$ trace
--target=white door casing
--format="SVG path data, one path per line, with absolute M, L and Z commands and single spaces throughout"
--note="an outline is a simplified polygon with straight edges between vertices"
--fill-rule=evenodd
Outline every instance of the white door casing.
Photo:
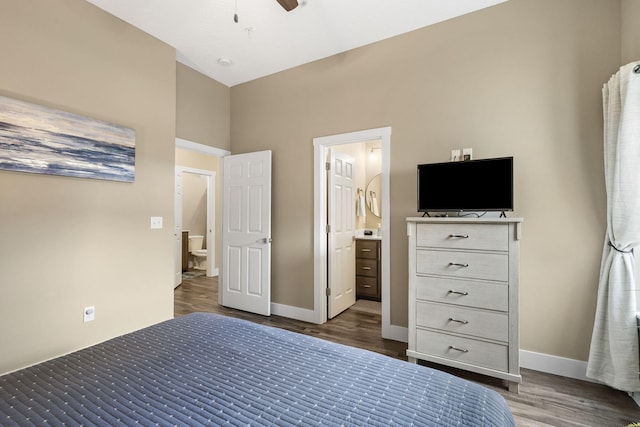
M 223 200 L 221 269 L 220 305 L 268 316 L 271 312 L 271 282 L 270 278 L 271 270 L 271 150 L 251 153 L 228 156 L 223 159 Z
M 174 225 L 174 289 L 182 283 L 182 175 L 179 169 L 176 167 L 175 174 Z
M 207 261 L 206 277 L 212 277 L 218 274 L 214 274 L 215 270 L 215 203 L 216 175 L 215 171 L 212 171 L 211 175 L 208 176 L 207 183 L 207 227 L 206 236 Z
M 328 286 L 329 290 L 328 305 L 328 318 L 332 318 L 356 303 L 355 280 L 355 199 L 354 179 L 355 173 L 354 158 L 334 149 L 329 149 L 330 166 L 327 174 L 328 182 L 328 195 L 327 202 L 329 223 L 328 242 Z

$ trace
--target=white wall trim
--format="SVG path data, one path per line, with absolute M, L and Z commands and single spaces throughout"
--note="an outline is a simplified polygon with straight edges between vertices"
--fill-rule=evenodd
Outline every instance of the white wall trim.
M 223 157 L 231 154 L 229 151 L 215 147 L 202 144 L 179 138 L 175 138 L 175 144 L 176 148 L 179 148 L 194 151 L 199 153 L 204 154 L 210 155 L 218 157 Z
M 271 314 L 311 323 L 315 323 L 315 314 L 313 310 L 305 309 L 301 308 L 272 302 L 271 305 Z
M 547 373 L 590 382 L 596 382 L 586 376 L 587 362 L 546 354 L 529 351 L 520 349 L 520 364 L 522 368 L 534 370 Z
M 408 328 L 389 324 L 383 332 L 383 338 L 408 343 Z
M 389 193 L 390 159 L 391 127 L 379 128 L 313 138 L 314 152 L 314 311 L 314 323 L 321 324 L 327 322 L 327 300 L 325 290 L 327 286 L 326 268 L 327 262 L 327 236 L 325 232 L 325 225 L 327 224 L 326 201 L 325 159 L 326 149 L 338 145 L 376 140 L 381 140 L 382 154 L 382 219 L 381 224 L 383 237 L 382 242 L 382 276 L 381 280 L 382 294 L 382 338 L 391 338 L 397 332 L 391 331 L 390 318 L 390 238 L 390 197 Z

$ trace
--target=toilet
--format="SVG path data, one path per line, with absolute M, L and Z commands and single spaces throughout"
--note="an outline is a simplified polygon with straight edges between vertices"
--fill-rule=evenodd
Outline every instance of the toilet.
M 195 236 L 189 236 L 188 249 L 193 258 L 193 268 L 199 270 L 207 270 L 207 250 L 202 248 L 204 240 L 204 236 L 193 235 Z

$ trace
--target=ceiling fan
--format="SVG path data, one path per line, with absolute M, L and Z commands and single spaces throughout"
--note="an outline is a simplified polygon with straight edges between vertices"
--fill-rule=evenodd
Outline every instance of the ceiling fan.
M 277 1 L 287 12 L 292 10 L 296 8 L 298 5 L 298 1 L 296 0 L 277 0 Z
M 294 9 L 298 6 L 298 1 L 296 0 L 275 0 L 288 12 Z M 237 10 L 237 0 L 236 1 L 236 11 L 235 11 L 233 19 L 235 23 L 238 23 L 239 21 Z

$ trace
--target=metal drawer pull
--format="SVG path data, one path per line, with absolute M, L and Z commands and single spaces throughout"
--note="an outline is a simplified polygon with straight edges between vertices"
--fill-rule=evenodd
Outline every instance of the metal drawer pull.
M 469 350 L 468 349 L 464 349 L 458 348 L 454 346 L 449 346 L 449 349 L 452 350 L 453 350 L 465 353 L 469 352 Z
M 461 238 L 465 239 L 469 238 L 469 235 L 461 235 L 451 234 L 450 233 L 449 238 Z
M 468 267 L 469 265 L 470 264 L 455 263 L 451 262 L 447 265 L 451 266 Z
M 451 294 L 455 294 L 465 296 L 469 295 L 468 294 L 468 292 L 464 292 L 452 290 L 449 290 L 448 293 Z
M 369 285 L 363 285 L 364 288 L 370 288 L 373 286 Z
M 363 270 L 371 270 L 371 267 L 365 266 L 361 267 Z
M 453 322 L 455 322 L 463 324 L 468 324 L 469 322 L 465 320 L 461 320 L 455 319 L 450 317 L 448 320 L 448 321 Z
M 363 252 L 369 252 L 373 251 L 371 249 L 363 248 L 360 250 Z

